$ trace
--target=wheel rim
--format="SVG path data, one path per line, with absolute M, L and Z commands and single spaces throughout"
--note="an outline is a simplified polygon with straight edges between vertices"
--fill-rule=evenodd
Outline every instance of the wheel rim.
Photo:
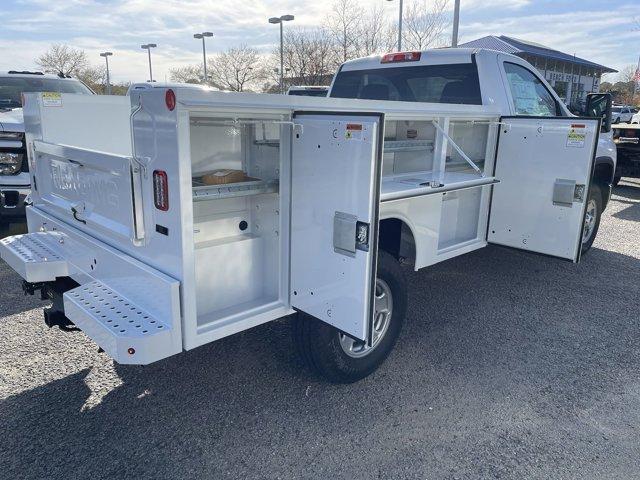
M 597 205 L 594 199 L 590 199 L 588 203 L 586 212 L 585 217 L 582 243 L 587 243 L 591 238 L 595 229 L 597 214 Z
M 388 284 L 384 280 L 377 278 L 376 283 L 373 330 L 373 340 L 370 346 L 363 341 L 354 339 L 342 333 L 339 333 L 339 342 L 344 352 L 349 356 L 355 358 L 363 357 L 371 353 L 381 342 L 388 330 L 393 311 L 393 299 L 391 290 Z

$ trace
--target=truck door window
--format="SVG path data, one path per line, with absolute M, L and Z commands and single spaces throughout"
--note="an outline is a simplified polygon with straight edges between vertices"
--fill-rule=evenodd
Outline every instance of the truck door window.
M 463 64 L 388 67 L 364 70 L 340 71 L 335 79 L 330 96 L 340 98 L 347 98 L 420 102 L 466 104 L 482 105 L 477 68 L 473 63 Z
M 517 115 L 539 116 L 558 116 L 558 106 L 554 97 L 544 85 L 537 76 L 527 69 L 519 65 L 513 63 L 505 62 L 504 67 L 514 103 L 515 109 Z

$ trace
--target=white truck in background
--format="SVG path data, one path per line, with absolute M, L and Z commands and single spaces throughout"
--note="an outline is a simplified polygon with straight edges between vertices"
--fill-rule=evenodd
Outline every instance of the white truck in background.
M 25 200 L 30 192 L 30 180 L 24 140 L 24 127 L 22 111 L 21 96 L 23 92 L 60 92 L 92 95 L 94 93 L 79 80 L 39 72 L 17 71 L 0 72 L 0 233 L 3 226 L 14 221 L 25 221 Z
M 147 364 L 296 312 L 293 331 L 302 357 L 308 365 L 332 382 L 353 382 L 373 372 L 391 352 L 401 330 L 408 299 L 401 261 L 417 270 L 484 247 L 491 243 L 577 262 L 592 243 L 613 175 L 615 148 L 608 149 L 600 117 L 571 117 L 546 83 L 521 59 L 496 52 L 463 49 L 390 54 L 346 63 L 335 76 L 329 98 L 211 92 L 191 89 L 154 88 L 131 92 L 130 97 L 89 97 L 62 94 L 55 103 L 39 94 L 26 94 L 25 111 L 27 147 L 34 188 L 28 214 L 29 233 L 0 241 L 0 256 L 24 278 L 24 290 L 54 301 L 45 312 L 46 324 L 80 328 L 119 363 Z M 604 116 L 610 120 L 610 99 Z

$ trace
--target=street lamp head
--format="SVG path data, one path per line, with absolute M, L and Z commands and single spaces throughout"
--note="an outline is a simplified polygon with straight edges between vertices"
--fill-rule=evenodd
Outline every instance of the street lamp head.
M 149 48 L 153 48 L 157 47 L 157 44 L 153 43 L 149 43 L 148 46 Z
M 267 21 L 272 24 L 277 24 L 281 23 L 281 19 L 278 17 L 272 17 Z
M 291 21 L 295 19 L 294 15 L 287 14 L 280 17 L 280 20 L 285 21 Z
M 197 33 L 192 36 L 196 39 L 201 39 L 203 38 L 203 34 Z
M 213 33 L 211 32 L 204 32 L 203 31 L 202 36 L 207 37 L 213 37 Z
M 99 54 L 102 57 L 106 57 L 111 56 L 114 54 L 111 52 L 103 52 Z

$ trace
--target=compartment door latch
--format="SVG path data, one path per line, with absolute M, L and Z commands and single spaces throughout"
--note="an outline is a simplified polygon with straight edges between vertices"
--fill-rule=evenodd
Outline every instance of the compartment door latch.
M 334 252 L 355 258 L 356 250 L 369 251 L 370 224 L 364 222 L 358 221 L 356 216 L 342 212 L 336 211 L 334 215 L 333 230 L 333 242 Z
M 553 192 L 553 204 L 559 206 L 571 207 L 573 203 L 584 203 L 586 192 L 586 184 L 577 184 L 576 180 L 560 179 L 555 180 Z

